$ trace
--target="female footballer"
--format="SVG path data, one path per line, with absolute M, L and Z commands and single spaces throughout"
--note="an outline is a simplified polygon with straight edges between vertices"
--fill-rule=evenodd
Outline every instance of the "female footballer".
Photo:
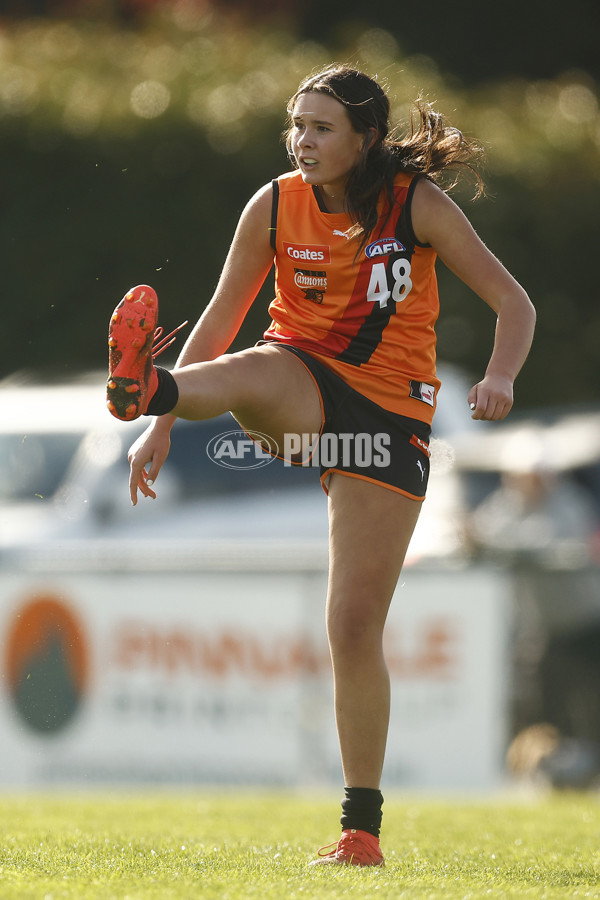
M 379 842 L 383 799 L 380 789 L 390 707 L 389 679 L 381 644 L 387 612 L 426 491 L 429 468 L 429 435 L 439 387 L 435 366 L 435 323 L 439 309 L 434 263 L 438 257 L 495 311 L 497 322 L 489 365 L 467 396 L 474 420 L 503 420 L 513 405 L 513 383 L 530 349 L 536 313 L 525 291 L 480 240 L 464 215 L 437 182 L 451 171 L 474 170 L 478 148 L 425 104 L 418 104 L 416 124 L 404 140 L 390 136 L 388 97 L 376 81 L 352 68 L 335 65 L 305 79 L 288 104 L 287 146 L 294 169 L 261 188 L 244 208 L 214 295 L 190 335 L 172 373 L 153 364 L 158 307 L 153 289 L 141 285 L 128 293 L 111 316 L 108 407 L 117 418 L 155 417 L 129 451 L 131 499 L 156 496 L 152 486 L 169 452 L 171 428 L 176 418 L 205 419 L 230 411 L 244 429 L 269 435 L 281 448 L 289 434 L 385 436 L 387 455 L 370 461 L 346 438 L 344 455 L 321 467 L 322 482 L 329 500 L 330 562 L 326 615 L 335 689 L 335 712 L 345 785 L 339 841 L 321 850 L 314 863 L 374 866 L 385 864 Z M 276 269 L 275 296 L 269 308 L 272 321 L 259 344 L 242 352 L 226 353 L 274 261 Z

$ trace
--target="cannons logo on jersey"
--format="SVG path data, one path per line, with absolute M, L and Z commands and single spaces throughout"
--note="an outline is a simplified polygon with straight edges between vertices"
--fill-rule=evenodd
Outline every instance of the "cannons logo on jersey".
M 299 289 L 303 292 L 305 299 L 319 304 L 323 302 L 324 296 L 327 289 L 327 272 L 299 269 L 294 268 L 294 282 Z

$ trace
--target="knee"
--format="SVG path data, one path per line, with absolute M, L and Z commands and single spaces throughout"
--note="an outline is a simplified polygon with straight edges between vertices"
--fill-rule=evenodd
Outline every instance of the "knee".
M 333 655 L 353 656 L 374 650 L 379 652 L 382 644 L 384 622 L 376 609 L 370 603 L 357 601 L 338 604 L 331 604 L 327 615 L 327 629 L 330 647 Z
M 243 413 L 247 412 L 263 414 L 272 412 L 273 408 L 277 408 L 285 394 L 282 380 L 279 376 L 276 364 L 279 360 L 279 354 L 268 353 L 266 348 L 249 348 L 223 357 L 228 368 L 228 374 L 231 384 L 235 386 L 235 394 L 237 398 L 236 408 Z

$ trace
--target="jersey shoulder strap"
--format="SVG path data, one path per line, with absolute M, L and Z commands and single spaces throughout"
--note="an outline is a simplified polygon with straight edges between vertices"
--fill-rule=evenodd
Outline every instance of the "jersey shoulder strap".
M 416 246 L 426 248 L 432 246 L 428 243 L 419 242 L 414 232 L 412 222 L 412 203 L 415 189 L 421 178 L 426 177 L 421 175 L 415 175 L 410 182 L 400 217 L 399 226 L 409 238 L 411 243 Z
M 279 184 L 278 179 L 273 179 L 272 184 L 272 205 L 271 214 L 270 237 L 270 241 L 273 251 L 276 251 L 277 221 L 279 201 Z

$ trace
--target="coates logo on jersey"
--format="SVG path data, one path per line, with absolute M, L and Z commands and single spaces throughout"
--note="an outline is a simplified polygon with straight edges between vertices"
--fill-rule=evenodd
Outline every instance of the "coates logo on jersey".
M 387 255 L 398 252 L 405 251 L 406 249 L 395 237 L 386 237 L 373 242 L 365 248 L 365 253 L 368 258 Z
M 328 245 L 299 244 L 284 242 L 284 252 L 290 258 L 294 260 L 301 260 L 321 263 L 322 264 L 328 264 L 331 262 L 330 253 L 330 249 Z

